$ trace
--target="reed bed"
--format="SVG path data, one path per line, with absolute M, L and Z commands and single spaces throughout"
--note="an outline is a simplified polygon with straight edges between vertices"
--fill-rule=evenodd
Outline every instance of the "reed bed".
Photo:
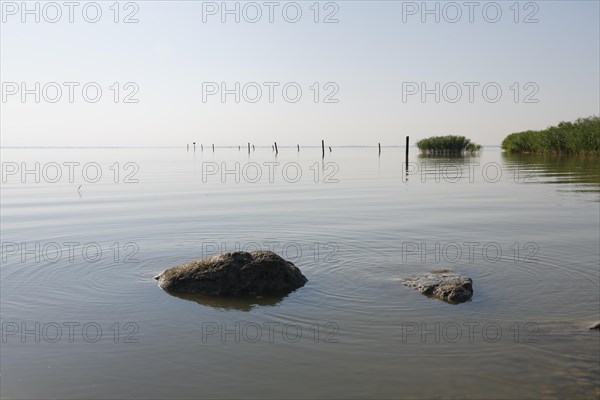
M 476 152 L 482 148 L 482 146 L 474 143 L 469 139 L 463 136 L 448 135 L 446 136 L 435 136 L 420 140 L 416 144 L 421 152 L 427 154 L 461 154 L 466 152 L 471 153 Z
M 531 130 L 510 134 L 502 141 L 502 148 L 508 152 L 513 153 L 558 154 L 600 155 L 600 116 L 592 116 L 585 118 L 580 118 L 573 122 L 561 122 L 556 126 L 552 126 L 544 130 L 536 131 Z

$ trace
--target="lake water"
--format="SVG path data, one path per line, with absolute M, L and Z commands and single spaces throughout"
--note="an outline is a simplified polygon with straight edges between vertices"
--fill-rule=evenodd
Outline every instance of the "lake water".
M 477 156 L 460 158 L 420 157 L 413 148 L 406 173 L 403 148 L 359 148 L 334 148 L 321 160 L 321 149 L 281 147 L 277 158 L 270 148 L 258 148 L 249 155 L 245 148 L 203 149 L 3 149 L 1 304 L 1 397 L 6 398 L 211 398 L 597 398 L 600 394 L 600 333 L 586 329 L 600 318 L 600 166 L 598 158 L 507 156 L 492 146 Z M 174 297 L 162 291 L 152 277 L 168 267 L 224 251 L 270 249 L 295 263 L 309 280 L 305 286 L 281 299 L 236 300 Z M 475 292 L 471 301 L 456 306 L 426 297 L 402 284 L 400 279 L 444 267 L 473 278 Z

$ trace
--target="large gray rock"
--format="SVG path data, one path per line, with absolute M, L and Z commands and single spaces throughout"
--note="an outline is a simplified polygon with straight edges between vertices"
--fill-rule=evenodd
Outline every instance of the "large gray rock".
M 208 258 L 189 262 L 166 270 L 156 277 L 161 288 L 170 292 L 193 294 L 244 296 L 249 295 L 274 295 L 288 293 L 304 285 L 307 281 L 299 269 L 292 263 L 269 251 L 256 251 L 254 252 L 240 252 L 226 253 Z
M 408 278 L 403 280 L 404 285 L 414 288 L 425 295 L 436 298 L 454 304 L 460 303 L 470 300 L 473 294 L 472 280 L 466 277 L 462 277 L 451 271 L 447 270 L 439 270 L 416 277 Z
M 600 330 L 600 321 L 599 321 L 595 323 L 588 328 L 591 330 Z

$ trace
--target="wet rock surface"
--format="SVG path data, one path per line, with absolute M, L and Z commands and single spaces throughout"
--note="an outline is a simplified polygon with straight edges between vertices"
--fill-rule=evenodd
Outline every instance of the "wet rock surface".
M 158 280 L 159 286 L 166 291 L 178 293 L 197 294 L 221 296 L 238 296 L 273 295 L 286 294 L 302 286 L 307 282 L 306 278 L 294 264 L 269 251 L 256 251 L 254 252 L 238 252 L 226 253 L 207 258 L 186 263 L 166 270 L 154 278 Z
M 473 292 L 472 282 L 471 278 L 460 276 L 452 271 L 446 270 L 438 270 L 420 276 L 403 279 L 403 284 L 413 288 L 425 295 L 439 299 L 449 303 L 455 304 L 462 303 L 471 299 Z
M 593 324 L 588 328 L 591 330 L 599 330 L 600 332 L 600 321 L 597 322 Z

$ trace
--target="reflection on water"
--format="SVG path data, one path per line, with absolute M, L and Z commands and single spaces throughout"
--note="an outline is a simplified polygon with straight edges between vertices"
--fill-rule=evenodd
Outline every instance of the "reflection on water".
M 482 182 L 495 183 L 507 179 L 519 184 L 543 184 L 568 185 L 559 190 L 596 193 L 600 192 L 600 157 L 520 154 L 513 154 L 501 152 L 502 163 L 482 161 L 480 153 L 472 153 L 445 155 L 419 154 L 416 162 L 407 164 L 407 181 L 417 179 L 424 183 L 431 182 L 439 183 L 444 182 L 448 183 L 467 182 L 474 183 L 478 180 Z
M 568 184 L 574 186 L 573 191 L 592 192 L 600 192 L 600 157 L 545 155 L 521 154 L 502 153 L 502 158 L 508 170 L 519 180 L 525 183 L 560 184 Z
M 198 304 L 224 310 L 231 310 L 250 311 L 258 306 L 275 306 L 284 299 L 288 295 L 276 296 L 260 296 L 244 297 L 240 296 L 236 297 L 203 295 L 197 294 L 196 295 L 169 291 L 165 291 L 175 297 L 198 303 Z
M 462 161 L 478 159 L 481 157 L 481 153 L 479 152 L 474 153 L 467 152 L 463 153 L 442 154 L 422 153 L 418 153 L 417 158 L 420 160 L 425 160 L 429 159 L 441 162 L 447 161 L 448 162 L 462 162 Z

